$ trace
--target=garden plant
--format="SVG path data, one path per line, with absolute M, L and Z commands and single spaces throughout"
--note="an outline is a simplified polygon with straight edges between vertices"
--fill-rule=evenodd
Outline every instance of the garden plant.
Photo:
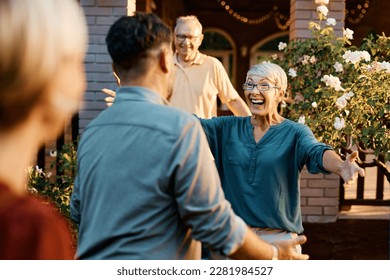
M 317 7 L 318 22 L 310 22 L 308 27 L 312 33 L 312 37 L 308 39 L 299 39 L 288 43 L 284 42 L 279 42 L 279 48 L 281 55 L 276 54 L 271 57 L 274 63 L 279 64 L 288 73 L 289 93 L 289 98 L 284 111 L 286 117 L 309 126 L 318 140 L 333 146 L 342 155 L 355 149 L 363 153 L 376 155 L 372 163 L 358 162 L 362 166 L 378 165 L 390 181 L 389 170 L 385 163 L 390 161 L 390 65 L 390 38 L 383 35 L 370 35 L 366 37 L 361 47 L 352 46 L 353 31 L 347 28 L 343 30 L 343 36 L 337 37 L 334 30 L 336 20 L 327 16 L 329 11 L 325 4 Z

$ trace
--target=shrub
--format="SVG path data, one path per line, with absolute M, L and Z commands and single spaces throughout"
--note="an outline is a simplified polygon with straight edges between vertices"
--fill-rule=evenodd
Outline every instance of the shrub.
M 51 164 L 49 169 L 46 170 L 37 166 L 34 167 L 30 166 L 27 169 L 27 188 L 28 192 L 34 195 L 39 195 L 49 202 L 52 202 L 61 214 L 67 219 L 74 238 L 77 236 L 77 230 L 70 217 L 70 200 L 73 188 L 73 186 L 77 170 L 77 142 L 72 142 L 74 143 L 65 144 L 56 156 L 56 161 Z
M 322 5 L 317 8 L 319 22 L 311 22 L 308 27 L 312 33 L 312 38 L 303 40 L 296 40 L 289 43 L 279 42 L 279 48 L 282 52 L 281 56 L 274 55 L 270 58 L 288 73 L 289 91 L 291 103 L 287 106 L 286 117 L 308 125 L 318 139 L 333 146 L 339 152 L 349 150 L 354 144 L 363 152 L 369 151 L 386 161 L 390 161 L 390 62 L 390 39 L 383 34 L 379 36 L 369 35 L 360 48 L 350 45 L 353 38 L 353 31 L 349 29 L 343 29 L 343 37 L 336 37 L 333 28 L 337 21 L 332 18 L 327 18 L 328 10 L 326 6 Z

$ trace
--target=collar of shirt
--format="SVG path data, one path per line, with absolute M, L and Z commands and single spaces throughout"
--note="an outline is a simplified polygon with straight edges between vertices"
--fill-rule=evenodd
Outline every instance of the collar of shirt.
M 199 64 L 199 65 L 203 63 L 204 59 L 204 54 L 203 54 L 198 51 L 197 52 L 195 58 L 190 64 L 192 65 L 193 64 Z M 176 51 L 174 55 L 174 63 L 175 65 L 179 65 L 181 66 L 179 62 L 178 56 L 178 52 Z
M 139 86 L 123 86 L 118 89 L 117 94 L 115 98 L 115 102 L 119 102 L 122 100 L 139 100 L 146 101 L 158 104 L 167 105 L 169 105 L 169 102 L 164 98 L 156 92 L 148 88 Z

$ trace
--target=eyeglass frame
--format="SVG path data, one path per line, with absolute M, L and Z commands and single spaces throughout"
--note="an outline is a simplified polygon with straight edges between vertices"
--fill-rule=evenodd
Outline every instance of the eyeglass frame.
M 175 37 L 178 41 L 183 42 L 187 39 L 192 42 L 193 42 L 201 36 L 203 34 L 201 34 L 197 36 L 188 35 L 184 34 L 175 34 Z
M 280 89 L 280 87 L 276 86 L 271 86 L 271 84 L 267 83 L 264 82 L 264 83 L 257 84 L 253 83 L 245 83 L 242 85 L 242 89 L 244 90 L 253 91 L 255 87 L 259 90 L 257 91 L 264 92 L 268 91 L 272 88 L 275 88 Z M 259 88 L 259 86 L 267 86 L 267 89 L 264 88 L 264 89 Z M 248 85 L 252 85 L 252 88 L 248 88 Z

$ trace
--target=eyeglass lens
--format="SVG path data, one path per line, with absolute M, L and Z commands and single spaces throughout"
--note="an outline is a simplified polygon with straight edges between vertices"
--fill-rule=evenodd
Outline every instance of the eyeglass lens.
M 181 34 L 177 34 L 176 37 L 178 40 L 183 41 L 186 39 L 190 39 L 188 40 L 192 41 L 198 38 L 200 36 L 196 36 Z
M 272 87 L 269 84 L 265 83 L 260 84 L 248 83 L 244 83 L 243 88 L 243 89 L 248 90 L 253 90 L 256 86 L 259 91 L 267 91 Z

